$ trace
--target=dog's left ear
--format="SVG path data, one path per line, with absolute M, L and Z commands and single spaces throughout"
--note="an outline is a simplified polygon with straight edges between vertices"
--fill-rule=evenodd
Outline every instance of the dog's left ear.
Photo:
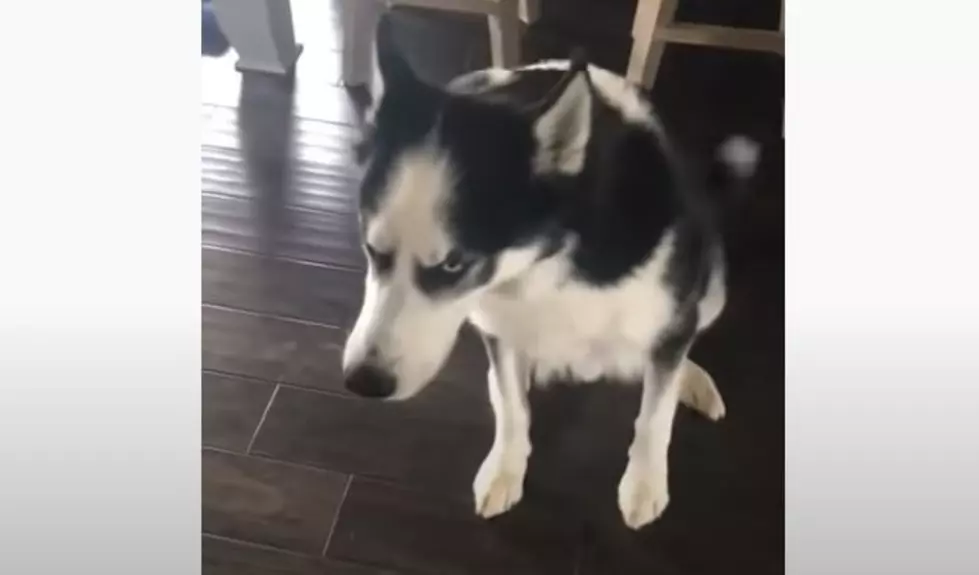
M 557 85 L 533 111 L 533 131 L 537 145 L 534 161 L 534 171 L 539 174 L 553 174 L 574 175 L 581 172 L 584 166 L 587 144 L 591 135 L 593 91 L 589 76 L 587 59 L 583 51 L 575 51 L 569 70 Z

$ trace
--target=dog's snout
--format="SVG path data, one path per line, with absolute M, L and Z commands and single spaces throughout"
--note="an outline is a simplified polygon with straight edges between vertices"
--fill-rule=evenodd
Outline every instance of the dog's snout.
M 368 398 L 387 398 L 394 394 L 396 387 L 395 377 L 385 370 L 368 363 L 356 367 L 345 376 L 345 384 L 348 390 L 360 396 Z

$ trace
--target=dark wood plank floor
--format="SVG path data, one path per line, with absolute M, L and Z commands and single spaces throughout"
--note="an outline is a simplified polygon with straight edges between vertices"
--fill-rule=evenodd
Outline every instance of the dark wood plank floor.
M 668 49 L 654 99 L 669 128 L 700 159 L 728 132 L 740 129 L 762 140 L 766 151 L 753 194 L 728 208 L 732 284 L 729 309 L 692 353 L 716 378 L 728 404 L 728 418 L 716 425 L 680 410 L 671 455 L 671 505 L 659 522 L 636 534 L 624 528 L 614 499 L 637 407 L 638 389 L 558 387 L 534 393 L 534 446 L 524 501 L 508 514 L 488 523 L 473 516 L 469 485 L 493 435 L 485 388 L 486 361 L 473 337 L 465 337 L 437 383 L 416 400 L 395 406 L 350 398 L 339 381 L 339 348 L 359 306 L 363 261 L 357 242 L 354 177 L 348 148 L 355 137 L 352 101 L 338 83 L 340 42 L 331 1 L 292 0 L 298 38 L 306 46 L 294 81 L 235 73 L 233 55 L 202 61 L 203 478 L 203 567 L 207 574 L 564 574 L 773 574 L 783 572 L 783 205 L 781 124 L 782 62 L 767 56 L 682 48 Z M 544 0 L 544 19 L 526 34 L 526 59 L 565 55 L 571 45 L 585 45 L 597 63 L 622 71 L 629 52 L 628 32 L 634 0 Z M 420 11 L 398 11 L 396 30 L 412 61 L 429 79 L 443 80 L 488 62 L 485 25 L 478 19 Z M 682 18 L 771 27 L 778 21 L 777 0 L 726 4 L 686 0 Z

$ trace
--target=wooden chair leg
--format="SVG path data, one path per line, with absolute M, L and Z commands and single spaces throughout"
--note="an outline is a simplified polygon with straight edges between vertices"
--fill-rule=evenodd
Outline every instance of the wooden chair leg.
M 517 66 L 520 62 L 520 46 L 522 27 L 520 19 L 520 11 L 519 0 L 500 0 L 499 10 L 497 14 L 488 16 L 492 62 L 493 66 L 507 68 Z
M 253 71 L 284 75 L 292 72 L 302 48 L 296 43 L 293 28 L 290 0 L 215 0 L 212 4 L 219 26 L 239 56 L 236 68 L 240 71 Z
M 632 32 L 633 43 L 626 78 L 649 89 L 653 87 L 665 46 L 664 42 L 656 41 L 655 35 L 657 28 L 667 26 L 673 23 L 677 7 L 678 0 L 638 0 Z
M 530 24 L 538 20 L 541 13 L 540 0 L 519 0 L 519 15 L 521 20 L 526 24 Z
M 342 82 L 348 86 L 361 86 L 370 84 L 373 69 L 373 44 L 375 31 L 379 20 L 385 9 L 385 3 L 380 0 L 341 0 L 339 4 L 342 33 Z

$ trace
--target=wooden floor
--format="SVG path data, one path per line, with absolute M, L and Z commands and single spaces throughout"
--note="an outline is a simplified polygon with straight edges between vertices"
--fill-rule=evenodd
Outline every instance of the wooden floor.
M 474 516 L 470 483 L 491 442 L 492 423 L 485 390 L 486 361 L 471 338 L 464 339 L 439 381 L 416 400 L 394 406 L 350 398 L 339 381 L 339 348 L 358 308 L 364 262 L 357 244 L 354 179 L 348 148 L 354 137 L 351 100 L 337 84 L 339 64 L 335 16 L 328 1 L 293 0 L 297 34 L 306 47 L 294 82 L 233 72 L 234 54 L 202 61 L 203 475 L 203 562 L 205 574 L 563 574 L 771 574 L 783 572 L 783 256 L 781 102 L 782 62 L 761 56 L 688 49 L 668 50 L 654 98 L 666 122 L 692 152 L 703 154 L 727 130 L 745 130 L 763 140 L 767 150 L 754 192 L 729 208 L 732 288 L 728 308 L 714 330 L 698 343 L 692 355 L 714 375 L 728 404 L 728 418 L 714 425 L 683 409 L 678 414 L 671 455 L 671 505 L 659 522 L 636 534 L 624 528 L 615 505 L 616 483 L 623 470 L 639 389 L 562 387 L 534 393 L 534 447 L 524 500 L 509 514 L 488 523 Z M 561 55 L 571 44 L 584 44 L 600 64 L 623 71 L 628 50 L 629 0 L 544 2 L 545 18 L 526 37 L 527 58 Z M 485 26 L 478 20 L 408 11 L 398 13 L 397 28 L 411 59 L 430 78 L 440 81 L 487 61 Z M 764 5 L 757 8 L 758 26 L 777 23 L 777 7 Z M 607 24 L 593 26 L 597 2 L 609 7 Z

